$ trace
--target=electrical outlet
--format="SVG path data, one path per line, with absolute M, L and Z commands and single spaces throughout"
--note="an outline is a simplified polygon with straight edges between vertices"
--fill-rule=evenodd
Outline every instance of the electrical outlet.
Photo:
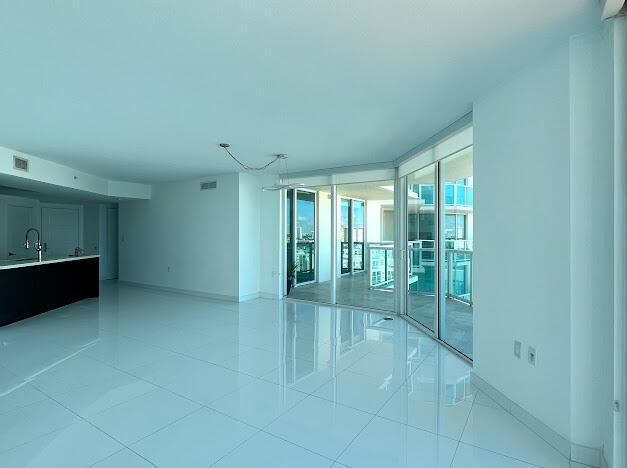
M 533 347 L 529 346 L 527 355 L 529 364 L 530 364 L 535 366 L 536 362 L 536 349 Z
M 521 342 L 517 340 L 515 340 L 514 343 L 514 354 L 516 358 L 520 359 L 521 357 Z

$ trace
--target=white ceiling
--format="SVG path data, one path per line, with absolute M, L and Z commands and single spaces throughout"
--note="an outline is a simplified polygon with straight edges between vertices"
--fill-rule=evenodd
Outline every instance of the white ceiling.
M 274 152 L 288 152 L 290 172 L 390 160 L 401 155 L 471 109 L 472 100 L 571 35 L 597 22 L 600 9 L 597 0 L 336 0 L 297 1 L 275 0 L 118 0 L 96 1 L 58 0 L 0 1 L 0 144 L 106 177 L 147 182 L 233 171 L 238 168 L 215 146 L 220 142 L 231 142 L 234 153 L 250 165 L 264 165 Z

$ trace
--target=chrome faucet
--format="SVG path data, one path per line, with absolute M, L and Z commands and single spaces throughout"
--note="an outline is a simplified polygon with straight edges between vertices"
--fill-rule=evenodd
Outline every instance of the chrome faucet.
M 34 245 L 35 251 L 37 252 L 37 256 L 38 262 L 42 262 L 42 246 L 41 242 L 40 233 L 36 228 L 30 228 L 26 231 L 25 240 L 25 248 L 28 249 L 30 248 L 29 237 L 29 233 L 34 230 L 37 234 L 37 240 Z

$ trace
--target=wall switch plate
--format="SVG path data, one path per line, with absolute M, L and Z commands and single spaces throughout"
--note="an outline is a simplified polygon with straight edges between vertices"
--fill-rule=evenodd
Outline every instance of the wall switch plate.
M 514 354 L 516 358 L 520 359 L 521 355 L 521 342 L 517 340 L 515 340 L 514 343 Z
M 530 346 L 528 348 L 528 356 L 527 354 L 529 364 L 534 365 L 535 367 L 536 359 L 536 349 Z

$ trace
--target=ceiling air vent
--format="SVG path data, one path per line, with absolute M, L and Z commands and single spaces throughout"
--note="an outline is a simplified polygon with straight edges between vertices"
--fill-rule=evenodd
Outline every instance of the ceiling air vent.
M 217 181 L 205 181 L 200 183 L 200 189 L 201 191 L 205 190 L 209 190 L 216 189 L 217 187 Z
M 27 159 L 14 155 L 14 169 L 25 171 L 27 172 L 29 169 L 29 163 L 28 159 Z

